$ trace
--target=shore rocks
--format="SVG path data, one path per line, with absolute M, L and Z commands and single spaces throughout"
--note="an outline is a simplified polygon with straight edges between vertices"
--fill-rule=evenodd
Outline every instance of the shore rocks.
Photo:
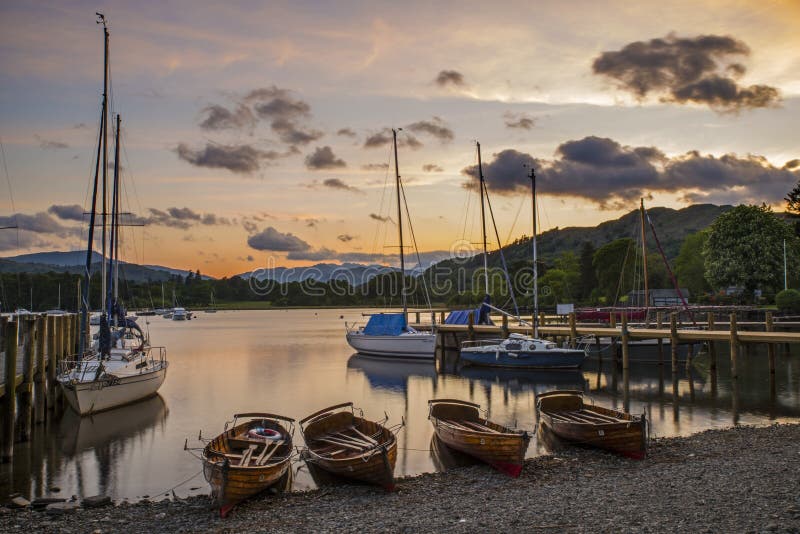
M 112 504 L 112 499 L 108 496 L 104 496 L 98 495 L 84 498 L 82 502 L 82 506 L 86 508 L 98 508 Z
M 590 449 L 567 448 L 554 455 L 528 459 L 520 477 L 513 480 L 481 464 L 445 472 L 398 479 L 398 491 L 388 494 L 373 487 L 349 485 L 257 498 L 241 504 L 223 521 L 206 496 L 118 505 L 113 507 L 78 509 L 68 507 L 58 515 L 50 515 L 50 509 L 78 503 L 55 503 L 43 514 L 28 507 L 0 514 L 0 531 L 14 531 L 20 525 L 33 532 L 104 532 L 124 530 L 126 534 L 157 532 L 360 532 L 473 532 L 498 531 L 547 532 L 800 532 L 800 480 L 795 466 L 800 456 L 800 425 L 776 425 L 764 428 L 743 427 L 703 432 L 694 436 L 653 440 L 647 460 L 633 461 Z

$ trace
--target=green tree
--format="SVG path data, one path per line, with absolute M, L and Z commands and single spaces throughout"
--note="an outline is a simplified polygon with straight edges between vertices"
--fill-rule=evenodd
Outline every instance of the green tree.
M 721 288 L 732 286 L 744 288 L 746 300 L 751 298 L 755 289 L 760 289 L 771 292 L 781 287 L 783 283 L 783 244 L 786 240 L 788 268 L 793 272 L 797 269 L 800 244 L 791 227 L 775 216 L 769 207 L 741 205 L 722 215 L 711 225 L 708 238 L 703 249 L 705 260 L 705 276 L 713 288 Z
M 688 235 L 681 246 L 679 254 L 675 261 L 675 272 L 680 286 L 688 288 L 691 295 L 696 296 L 709 292 L 711 287 L 705 277 L 705 262 L 703 254 L 703 250 L 709 235 L 709 230 L 701 230 L 701 231 Z
M 594 254 L 593 263 L 598 283 L 599 294 L 604 297 L 608 303 L 613 303 L 628 292 L 633 286 L 635 245 L 633 240 L 629 238 L 621 238 L 605 245 L 598 249 Z
M 590 241 L 585 241 L 581 248 L 579 259 L 579 278 L 576 298 L 582 301 L 589 299 L 592 292 L 597 286 L 597 277 L 593 263 L 593 259 L 596 249 Z

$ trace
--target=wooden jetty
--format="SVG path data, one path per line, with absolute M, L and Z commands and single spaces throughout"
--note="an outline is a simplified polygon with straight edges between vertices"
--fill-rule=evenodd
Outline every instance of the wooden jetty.
M 578 324 L 574 312 L 568 315 L 567 323 L 549 324 L 543 313 L 539 318 L 539 337 L 568 341 L 571 346 L 577 346 L 583 337 L 609 338 L 620 347 L 622 368 L 627 371 L 630 363 L 629 352 L 631 342 L 635 340 L 660 340 L 658 346 L 663 355 L 663 340 L 670 340 L 669 352 L 673 371 L 678 367 L 678 344 L 683 343 L 701 342 L 708 343 L 712 370 L 716 370 L 716 342 L 726 342 L 730 344 L 730 353 L 732 378 L 738 378 L 737 364 L 741 346 L 745 344 L 767 344 L 770 373 L 775 374 L 775 345 L 787 345 L 800 342 L 800 331 L 778 331 L 778 328 L 797 328 L 800 324 L 796 322 L 775 322 L 771 312 L 766 312 L 764 322 L 738 322 L 736 313 L 731 313 L 727 322 L 716 321 L 715 313 L 709 312 L 704 323 L 695 322 L 691 327 L 684 325 L 679 326 L 679 312 L 670 312 L 668 321 L 664 321 L 663 313 L 659 312 L 655 326 L 643 324 L 629 324 L 625 312 L 621 314 L 620 325 L 616 324 L 613 315 L 610 324 Z M 458 351 L 462 341 L 491 337 L 507 337 L 511 333 L 532 333 L 529 325 L 510 325 L 507 316 L 503 316 L 500 325 L 475 325 L 470 314 L 468 325 L 426 324 L 411 324 L 415 329 L 422 330 L 434 328 L 437 334 L 435 358 L 443 366 L 447 351 Z M 691 366 L 691 355 L 686 364 Z
M 11 461 L 15 442 L 25 442 L 31 439 L 33 425 L 43 424 L 49 416 L 57 415 L 63 407 L 63 400 L 57 382 L 57 372 L 61 361 L 68 359 L 77 352 L 79 322 L 77 314 L 50 315 L 38 314 L 4 316 L 0 317 L 0 361 L 4 367 L 0 377 L 0 402 L 2 406 L 2 443 L 0 447 L 0 462 L 6 463 Z

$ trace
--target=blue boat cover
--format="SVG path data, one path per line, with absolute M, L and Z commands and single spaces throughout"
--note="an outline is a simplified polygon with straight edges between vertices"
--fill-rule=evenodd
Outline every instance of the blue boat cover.
M 396 314 L 377 314 L 370 317 L 364 329 L 364 335 L 383 336 L 396 336 L 402 334 L 406 329 L 406 323 L 404 314 L 398 313 Z
M 467 325 L 469 314 L 473 312 L 474 324 L 478 324 L 489 325 L 493 324 L 489 316 L 490 308 L 483 303 L 479 308 L 473 309 L 451 311 L 445 319 L 445 324 L 462 325 Z

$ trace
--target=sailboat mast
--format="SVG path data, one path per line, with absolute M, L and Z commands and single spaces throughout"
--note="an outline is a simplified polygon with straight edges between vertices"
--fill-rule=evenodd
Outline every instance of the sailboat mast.
M 105 314 L 107 310 L 106 296 L 107 292 L 107 282 L 106 278 L 107 266 L 107 172 L 108 146 L 107 125 L 108 121 L 108 74 L 109 34 L 106 23 L 106 19 L 102 14 L 98 14 L 99 20 L 98 22 L 103 24 L 104 34 L 104 73 L 103 78 L 104 82 L 103 93 L 104 109 L 102 141 L 103 148 L 102 161 L 102 292 L 103 298 L 102 310 Z
M 788 284 L 787 263 L 786 240 L 784 237 L 783 244 L 783 253 L 784 275 L 784 290 L 788 290 Z
M 641 236 L 642 246 L 643 273 L 644 279 L 644 292 L 645 290 L 644 298 L 646 314 L 650 304 L 649 295 L 648 265 L 647 261 L 646 246 L 645 210 L 643 202 L 643 197 L 640 201 Z
M 117 318 L 113 308 L 118 296 L 118 282 L 117 275 L 118 271 L 117 258 L 119 236 L 118 219 L 117 221 L 119 207 L 118 202 L 119 170 L 120 142 L 120 128 L 121 120 L 118 113 L 116 117 L 115 156 L 112 197 L 110 247 L 109 252 L 111 261 L 108 272 L 108 294 L 107 299 L 108 311 L 112 316 L 112 323 L 117 327 Z
M 482 171 L 482 163 L 481 158 L 480 143 L 476 141 L 477 148 L 478 162 L 479 182 L 481 206 L 481 219 L 482 231 L 483 251 L 485 282 L 485 295 L 489 297 L 489 283 L 488 260 L 487 237 L 486 231 L 485 208 L 484 204 L 485 183 Z
M 538 322 L 539 318 L 538 291 L 537 234 L 537 219 L 536 196 L 536 180 L 534 168 L 532 166 L 529 175 L 531 181 L 532 203 L 532 229 L 533 233 L 532 238 L 533 268 L 533 324 L 534 326 L 533 337 L 538 339 L 538 331 L 539 327 Z
M 401 201 L 401 196 L 400 179 L 397 146 L 397 130 L 392 128 L 393 138 L 393 145 L 396 181 L 398 231 L 399 241 L 400 272 L 401 276 L 401 294 L 403 309 L 404 322 L 407 321 L 407 305 L 405 281 L 404 248 Z

